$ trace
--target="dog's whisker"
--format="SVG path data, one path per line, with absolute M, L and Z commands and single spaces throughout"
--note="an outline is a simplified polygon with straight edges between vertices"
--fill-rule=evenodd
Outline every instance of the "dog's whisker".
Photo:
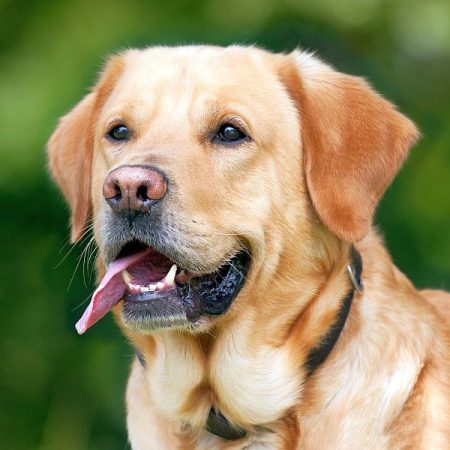
M 83 278 L 85 286 L 87 287 L 86 278 L 87 276 L 91 277 L 90 276 L 89 260 L 93 252 L 95 252 L 95 241 L 93 236 L 92 236 L 82 253 L 83 265 L 82 270 L 83 268 Z
M 89 278 L 88 280 L 89 284 L 92 280 L 92 277 L 95 271 L 95 264 L 96 258 L 99 252 L 99 248 L 95 245 L 95 241 L 90 255 L 88 260 Z
M 82 261 L 83 255 L 86 250 L 86 248 L 84 248 L 82 252 L 77 259 L 77 263 L 70 280 L 67 289 L 67 291 L 69 291 L 75 276 Z
M 93 227 L 94 220 L 95 219 L 91 218 L 87 220 L 85 225 L 82 229 L 82 234 L 79 240 L 75 243 L 72 245 L 77 245 L 84 237 L 87 232 Z M 66 246 L 71 245 L 71 237 L 69 232 L 66 237 L 65 237 L 62 245 L 58 253 L 60 254 Z
M 83 234 L 77 242 L 72 245 L 68 251 L 64 256 L 54 267 L 54 269 L 56 269 L 60 267 L 68 257 L 74 250 L 76 248 L 84 244 L 86 240 L 89 236 L 90 231 L 93 229 L 93 224 L 87 227 Z M 62 249 L 60 249 L 59 253 L 61 253 Z M 62 248 L 66 245 L 68 244 L 64 244 Z
M 85 264 L 85 257 L 89 250 L 89 246 L 91 241 L 89 241 L 87 245 L 85 247 L 80 255 L 80 259 L 82 259 L 82 269 L 83 281 L 86 288 L 86 283 Z

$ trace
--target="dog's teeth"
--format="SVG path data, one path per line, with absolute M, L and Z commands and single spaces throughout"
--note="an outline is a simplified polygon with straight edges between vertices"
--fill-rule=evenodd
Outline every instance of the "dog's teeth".
M 166 285 L 162 282 L 157 282 L 156 285 L 156 289 L 159 290 L 163 290 L 165 286 Z
M 148 286 L 150 292 L 151 291 L 155 291 L 157 289 L 157 285 L 155 284 L 151 284 Z
M 177 270 L 177 265 L 175 264 L 173 264 L 171 268 L 162 281 L 162 283 L 168 286 L 169 287 L 173 287 L 175 284 L 175 278 Z
M 139 289 L 141 293 L 149 292 L 150 290 L 150 288 L 144 286 L 140 286 Z
M 140 287 L 141 286 L 130 283 L 128 283 L 127 285 L 129 289 L 130 293 L 135 294 L 140 293 Z
M 131 283 L 132 278 L 128 271 L 125 268 L 121 273 L 122 278 L 125 283 L 127 284 Z

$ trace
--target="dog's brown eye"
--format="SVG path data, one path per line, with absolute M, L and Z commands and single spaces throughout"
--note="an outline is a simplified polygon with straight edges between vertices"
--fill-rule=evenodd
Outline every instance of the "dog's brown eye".
M 129 135 L 129 131 L 127 127 L 124 125 L 118 125 L 113 128 L 109 131 L 108 136 L 112 139 L 118 141 L 122 141 L 128 139 Z
M 234 143 L 241 140 L 245 139 L 247 136 L 240 130 L 236 127 L 230 124 L 225 124 L 220 127 L 217 136 L 218 140 L 225 143 Z

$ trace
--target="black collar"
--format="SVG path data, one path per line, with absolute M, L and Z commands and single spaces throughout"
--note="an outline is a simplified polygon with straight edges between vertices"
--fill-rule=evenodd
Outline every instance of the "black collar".
M 335 320 L 333 324 L 327 331 L 320 340 L 320 344 L 309 352 L 305 365 L 308 377 L 324 362 L 334 347 L 339 337 L 346 322 L 355 292 L 362 292 L 363 286 L 361 277 L 362 269 L 362 259 L 360 254 L 353 245 L 350 248 L 350 262 L 347 267 L 347 271 L 349 275 L 352 285 L 349 291 L 343 299 Z
M 308 378 L 324 362 L 334 347 L 342 331 L 347 319 L 355 292 L 363 292 L 363 285 L 361 277 L 363 267 L 361 255 L 352 244 L 349 251 L 350 261 L 347 267 L 347 271 L 352 284 L 350 290 L 341 301 L 341 305 L 333 324 L 326 332 L 320 340 L 320 344 L 309 352 L 305 364 Z M 244 438 L 247 434 L 245 430 L 234 426 L 219 412 L 211 408 L 206 425 L 206 430 L 226 440 L 236 440 Z M 141 354 L 137 352 L 138 359 L 143 366 L 145 366 L 145 361 Z
M 247 434 L 247 432 L 241 428 L 235 426 L 230 423 L 220 412 L 215 410 L 211 407 L 207 421 L 206 426 L 206 430 L 224 439 L 229 440 L 236 440 L 244 438 Z

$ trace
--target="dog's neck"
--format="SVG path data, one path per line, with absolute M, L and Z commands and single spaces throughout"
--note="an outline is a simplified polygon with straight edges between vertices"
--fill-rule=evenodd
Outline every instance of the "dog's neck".
M 361 277 L 362 271 L 362 260 L 360 254 L 352 244 L 349 251 L 349 263 L 347 266 L 347 272 L 352 283 L 352 285 L 348 292 L 342 300 L 340 306 L 333 323 L 324 334 L 318 345 L 310 350 L 304 364 L 308 379 L 322 365 L 333 349 L 342 331 L 347 319 L 349 313 L 353 298 L 356 292 L 362 292 L 363 286 Z M 207 431 L 218 436 L 223 439 L 228 440 L 238 440 L 246 437 L 247 433 L 243 428 L 231 424 L 218 410 L 211 408 L 205 427 Z M 211 344 L 211 336 L 205 340 L 198 341 L 206 355 Z M 145 369 L 146 364 L 144 356 L 137 349 L 136 354 L 141 366 Z
M 175 383 L 179 384 L 177 391 L 181 397 L 171 410 L 156 398 L 156 411 L 159 405 L 165 410 L 160 413 L 179 418 L 180 422 L 189 423 L 193 431 L 204 429 L 213 406 L 239 427 L 251 430 L 256 423 L 265 424 L 281 419 L 296 402 L 309 377 L 329 355 L 342 330 L 349 307 L 348 294 L 354 290 L 348 271 L 348 266 L 352 259 L 347 253 L 349 248 L 343 248 L 342 258 L 330 264 L 331 269 L 326 280 L 314 279 L 312 283 L 306 283 L 308 276 L 299 276 L 299 279 L 279 280 L 270 292 L 261 292 L 262 298 L 253 298 L 254 303 L 269 305 L 270 312 L 260 310 L 256 304 L 237 309 L 222 319 L 209 332 L 191 336 L 175 331 L 161 332 L 154 336 L 130 336 L 144 364 L 150 390 L 158 398 L 159 393 L 173 389 Z M 239 376 L 251 378 L 256 376 L 252 384 L 256 392 L 249 392 L 249 399 L 239 395 Z M 315 348 L 316 343 L 334 328 L 339 317 L 340 322 L 331 340 L 325 339 L 327 348 Z M 271 389 L 280 397 L 280 389 L 285 391 L 285 397 L 289 400 L 282 404 L 271 398 Z M 273 359 L 259 359 L 258 347 L 272 350 L 267 352 Z M 294 309 L 286 307 L 293 302 L 299 306 Z M 251 296 L 251 290 L 247 289 L 242 296 Z M 353 262 L 353 275 L 359 271 Z M 248 330 L 248 323 L 259 324 Z M 281 367 L 288 362 L 291 368 Z M 180 377 L 181 372 L 185 374 L 182 381 Z M 164 374 L 167 380 L 160 378 Z M 267 401 L 262 401 L 265 394 Z

